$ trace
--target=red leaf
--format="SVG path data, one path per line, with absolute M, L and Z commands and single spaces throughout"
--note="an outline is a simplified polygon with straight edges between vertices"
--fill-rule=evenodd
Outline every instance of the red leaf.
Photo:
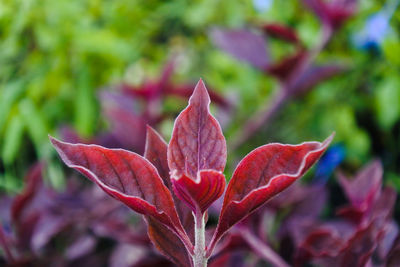
M 154 129 L 147 125 L 147 134 L 145 151 L 144 156 L 147 159 L 157 168 L 158 172 L 163 180 L 165 184 L 172 193 L 173 191 L 172 186 L 169 174 L 169 170 L 167 157 L 167 153 L 168 145 L 163 139 Z M 175 194 L 172 195 L 174 199 L 176 208 L 182 223 L 187 233 L 191 236 L 194 227 L 194 223 L 193 219 L 192 212 L 188 206 L 177 198 Z
M 237 223 L 265 203 L 269 199 L 285 189 L 302 176 L 314 164 L 327 148 L 333 137 L 333 134 L 322 143 L 316 142 L 306 142 L 299 145 L 285 145 L 276 143 L 265 145 L 254 150 L 245 157 L 238 165 L 228 186 L 225 196 L 219 222 L 210 246 L 212 250 L 214 245 L 230 227 Z
M 277 23 L 269 23 L 271 24 L 266 24 L 262 26 L 262 30 L 267 34 L 273 37 L 284 40 L 291 43 L 298 43 L 299 41 L 296 31 L 284 25 Z
M 28 206 L 35 194 L 39 189 L 42 183 L 42 176 L 43 164 L 39 163 L 33 166 L 28 172 L 25 178 L 26 180 L 26 184 L 23 192 L 15 197 L 11 209 L 11 213 L 12 219 L 15 224 L 19 224 L 21 215 L 26 207 Z
M 194 180 L 185 175 L 178 177 L 172 177 L 172 183 L 174 187 L 174 191 L 178 197 L 186 202 L 190 206 L 193 211 L 199 210 L 203 213 L 207 210 L 209 206 L 223 194 L 225 187 L 225 178 L 223 174 L 219 172 L 211 170 L 203 170 L 198 173 L 196 180 Z
M 160 178 L 155 167 L 148 161 L 135 153 L 120 149 L 109 149 L 95 145 L 71 144 L 59 141 L 50 137 L 52 143 L 55 148 L 66 165 L 79 171 L 92 181 L 98 185 L 107 193 L 125 204 L 135 211 L 144 215 L 150 216 L 174 230 L 189 244 L 188 240 L 180 223 L 173 201 L 171 194 Z
M 171 176 L 177 178 L 183 176 L 188 176 L 179 183 L 177 194 L 188 205 L 193 208 L 193 201 L 201 201 L 201 203 L 196 203 L 196 207 L 204 208 L 206 206 L 210 206 L 208 202 L 216 200 L 220 195 L 219 191 L 223 190 L 220 175 L 206 176 L 202 177 L 199 182 L 202 186 L 216 186 L 217 192 L 207 195 L 205 199 L 199 199 L 199 197 L 203 198 L 204 191 L 208 191 L 213 188 L 204 188 L 200 195 L 194 194 L 195 188 L 188 188 L 195 185 L 193 183 L 189 183 L 187 179 L 197 180 L 198 172 L 202 170 L 213 170 L 217 172 L 222 172 L 225 166 L 227 154 L 226 147 L 226 142 L 219 124 L 209 111 L 210 99 L 204 84 L 201 79 L 196 86 L 190 99 L 188 106 L 176 119 L 172 136 L 168 149 L 168 160 Z M 184 184 L 188 186 L 187 191 L 191 196 L 191 201 L 182 194 L 181 188 Z M 212 178 L 216 181 L 208 180 Z
M 240 60 L 244 61 L 262 70 L 263 70 L 268 66 L 269 62 L 269 58 L 267 52 L 267 46 L 266 42 L 263 37 L 252 32 L 247 30 L 227 30 L 215 28 L 210 33 L 211 38 L 216 46 Z
M 311 89 L 320 83 L 333 77 L 345 71 L 346 67 L 342 65 L 332 64 L 322 65 L 312 66 L 305 71 L 302 75 L 295 80 L 291 86 L 291 89 L 296 96 L 305 94 Z
M 169 171 L 167 157 L 167 153 L 168 145 L 163 139 L 154 129 L 147 125 L 146 143 L 145 148 L 144 157 L 152 163 L 157 169 L 160 176 L 163 180 L 165 185 L 171 190 L 172 188 L 169 176 Z
M 357 5 L 357 0 L 333 0 L 329 1 L 325 0 L 303 0 L 304 3 L 318 16 L 321 21 L 330 25 L 331 27 L 336 28 L 340 27 L 347 19 L 355 13 Z
M 305 50 L 304 49 L 300 49 L 295 53 L 290 55 L 284 58 L 278 62 L 274 64 L 269 66 L 266 70 L 266 71 L 277 78 L 281 80 L 285 80 L 289 78 L 290 78 L 294 71 L 298 68 L 299 64 L 303 61 L 307 54 Z
M 162 252 L 162 254 L 179 266 L 186 267 L 192 266 L 192 261 L 184 245 L 181 240 L 177 237 L 175 233 L 171 231 L 168 227 L 151 218 L 146 216 L 146 221 L 148 225 L 148 230 L 149 236 L 151 240 L 158 250 Z
M 225 166 L 227 154 L 226 147 L 226 142 L 219 124 L 215 118 L 210 114 L 209 109 L 210 99 L 204 84 L 201 79 L 196 86 L 192 95 L 189 101 L 189 105 L 176 119 L 170 143 L 168 149 L 168 162 L 171 173 L 175 176 L 178 177 L 184 174 L 193 179 L 197 176 L 197 171 L 208 169 L 222 172 Z
M 354 207 L 365 209 L 368 208 L 371 204 L 378 196 L 381 190 L 382 182 L 383 170 L 380 161 L 376 160 L 371 162 L 366 166 L 352 179 L 347 178 L 344 174 L 340 173 L 338 174 L 338 178 L 339 182 L 345 193 L 347 197 Z

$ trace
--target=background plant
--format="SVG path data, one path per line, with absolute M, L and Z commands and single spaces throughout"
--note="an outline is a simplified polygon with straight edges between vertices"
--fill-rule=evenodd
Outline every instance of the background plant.
M 110 136 L 115 129 L 100 111 L 102 107 L 98 99 L 99 92 L 105 89 L 114 93 L 122 83 L 137 88 L 149 81 L 156 81 L 167 61 L 178 54 L 177 71 L 170 77 L 173 84 L 178 85 L 195 82 L 200 77 L 206 79 L 210 87 L 231 102 L 234 108 L 223 128 L 228 140 L 239 132 L 243 123 L 277 95 L 277 79 L 235 59 L 215 46 L 209 37 L 213 28 L 249 29 L 261 35 L 261 25 L 279 23 L 297 32 L 299 41 L 307 49 L 315 47 L 322 22 L 305 3 L 310 1 L 291 0 L 285 1 L 233 1 L 228 4 L 212 0 L 187 2 L 183 1 L 82 1 L 11 0 L 0 3 L 0 185 L 4 194 L 12 195 L 22 190 L 24 173 L 39 159 L 47 161 L 44 181 L 60 190 L 69 183 L 47 142 L 47 132 L 63 137 L 66 129 L 81 141 L 104 142 L 103 135 Z M 384 169 L 383 181 L 399 190 L 399 91 L 399 13 L 396 0 L 384 1 L 366 0 L 357 2 L 355 13 L 337 29 L 331 40 L 314 61 L 319 64 L 334 63 L 347 67 L 344 73 L 321 83 L 307 94 L 290 101 L 276 113 L 275 118 L 236 151 L 231 151 L 233 156 L 227 166 L 228 173 L 236 165 L 235 161 L 245 155 L 252 148 L 271 141 L 297 143 L 303 140 L 321 140 L 334 129 L 336 133 L 335 144 L 328 153 L 335 161 L 327 160 L 316 169 L 317 176 L 309 174 L 305 180 L 326 183 L 332 193 L 322 216 L 332 217 L 335 207 L 346 201 L 337 184 L 331 177 L 339 161 L 346 172 L 353 173 L 374 157 L 381 158 Z M 168 140 L 172 127 L 172 119 L 184 105 L 184 101 L 174 97 L 166 97 L 161 109 L 168 114 L 163 122 L 154 125 Z M 271 59 L 279 60 L 294 52 L 295 47 L 275 38 L 267 37 Z M 394 217 L 400 219 L 398 203 L 395 208 Z M 142 109 L 134 104 L 133 111 Z M 216 114 L 220 108 L 214 106 Z

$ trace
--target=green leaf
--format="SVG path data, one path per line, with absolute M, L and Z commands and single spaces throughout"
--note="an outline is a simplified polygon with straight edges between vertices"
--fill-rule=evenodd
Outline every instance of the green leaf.
M 38 109 L 30 99 L 23 99 L 19 104 L 19 109 L 22 116 L 23 121 L 27 128 L 28 133 L 32 140 L 40 157 L 43 153 L 43 149 L 48 142 L 47 136 L 49 131 L 48 130 L 47 124 L 44 117 Z
M 400 117 L 400 79 L 394 75 L 392 76 L 388 76 L 376 89 L 375 108 L 378 118 L 379 123 L 384 129 L 389 130 L 396 122 Z
M 78 75 L 78 87 L 75 105 L 75 125 L 80 134 L 85 136 L 89 136 L 93 134 L 95 128 L 96 114 L 97 110 L 96 105 L 96 100 L 94 96 L 90 74 L 87 67 L 83 67 Z
M 24 125 L 19 115 L 17 115 L 12 118 L 9 125 L 6 130 L 4 140 L 4 144 L 2 150 L 2 157 L 5 164 L 9 164 L 13 162 L 15 159 L 21 147 L 22 140 L 24 129 Z

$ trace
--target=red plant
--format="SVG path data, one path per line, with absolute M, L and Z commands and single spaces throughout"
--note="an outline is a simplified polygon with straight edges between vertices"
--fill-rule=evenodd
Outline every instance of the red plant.
M 261 128 L 265 129 L 281 108 L 290 100 L 306 94 L 320 83 L 345 71 L 347 66 L 333 62 L 325 64 L 316 63 L 316 59 L 343 24 L 355 13 L 358 0 L 301 0 L 321 21 L 320 35 L 314 47 L 307 48 L 299 37 L 296 29 L 277 22 L 261 23 L 253 30 L 245 29 L 226 29 L 217 27 L 211 30 L 210 38 L 217 47 L 241 61 L 248 63 L 265 74 L 276 78 L 278 82 L 277 94 L 267 103 L 263 104 L 261 109 L 249 118 L 243 126 L 244 131 L 239 131 L 231 139 L 230 147 L 234 150 L 246 142 Z M 270 55 L 269 44 L 269 38 L 277 39 L 293 46 L 293 51 L 282 58 L 276 59 Z
M 217 243 L 228 230 L 264 204 L 268 200 L 288 187 L 305 173 L 319 158 L 332 140 L 333 135 L 323 142 L 306 142 L 299 145 L 286 145 L 275 143 L 262 146 L 254 150 L 239 163 L 225 191 L 225 178 L 223 173 L 227 157 L 226 142 L 219 124 L 209 111 L 210 98 L 201 79 L 196 86 L 187 107 L 176 119 L 169 146 L 152 128 L 148 127 L 144 157 L 122 149 L 109 149 L 95 145 L 73 144 L 63 142 L 50 137 L 52 143 L 66 165 L 79 171 L 113 197 L 119 200 L 137 212 L 143 214 L 148 226 L 149 237 L 159 251 L 179 266 L 205 266 Z M 226 191 L 218 224 L 210 242 L 206 246 L 205 229 L 208 207 Z

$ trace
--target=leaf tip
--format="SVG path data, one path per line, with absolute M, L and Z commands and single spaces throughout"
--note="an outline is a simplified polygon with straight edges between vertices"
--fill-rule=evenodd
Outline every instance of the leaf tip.
M 189 103 L 192 104 L 198 102 L 203 102 L 207 103 L 208 106 L 210 102 L 210 99 L 209 94 L 203 81 L 201 77 L 195 87 L 191 97 L 190 96 Z

